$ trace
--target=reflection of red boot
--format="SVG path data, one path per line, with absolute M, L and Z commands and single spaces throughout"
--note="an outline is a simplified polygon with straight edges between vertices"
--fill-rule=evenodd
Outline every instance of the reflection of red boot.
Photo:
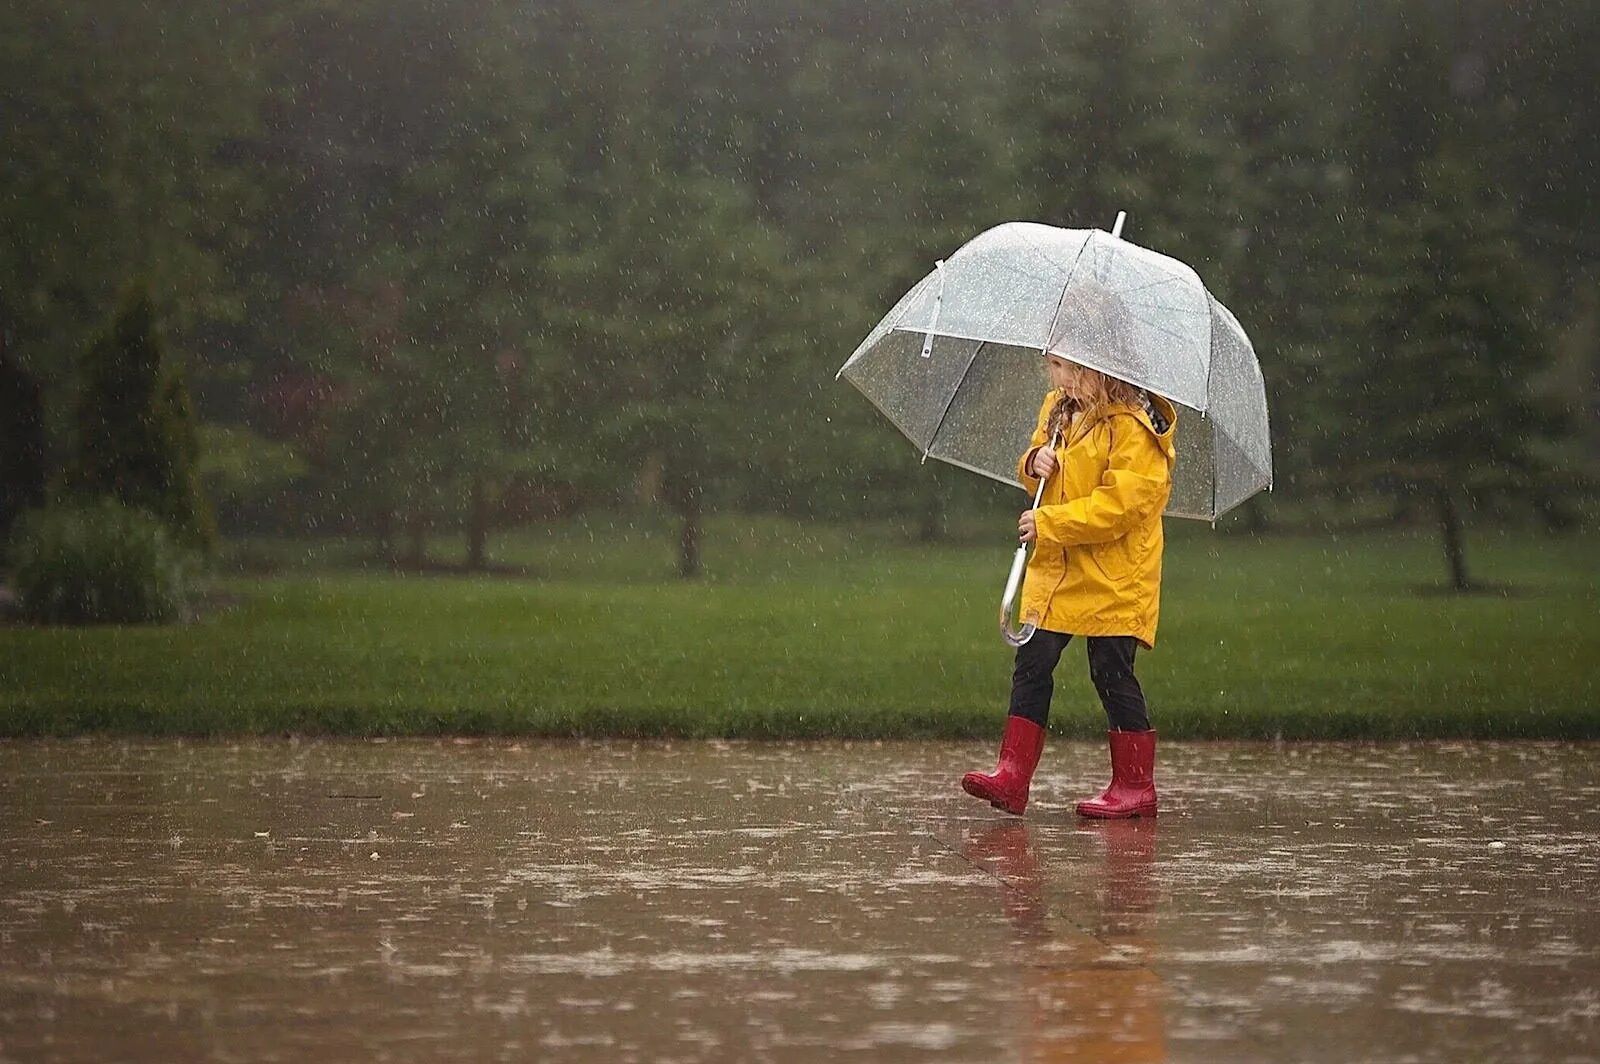
M 1112 730 L 1108 733 L 1112 768 L 1112 781 L 1099 797 L 1078 803 L 1077 811 L 1080 816 L 1102 819 L 1117 819 L 1157 815 L 1157 794 L 1153 780 L 1156 734 L 1154 730 L 1134 732 Z
M 1104 930 L 1108 933 L 1136 933 L 1145 929 L 1143 917 L 1155 910 L 1158 892 L 1154 878 L 1158 822 L 1152 818 L 1112 820 L 1081 824 L 1077 830 L 1082 835 L 1096 838 L 1102 851 L 1102 867 L 1099 883 L 1102 918 L 1109 924 Z
M 961 786 L 969 794 L 989 802 L 995 807 L 1012 814 L 1021 815 L 1027 805 L 1030 783 L 1042 752 L 1045 732 L 1041 726 L 1021 716 L 1009 714 L 996 769 L 990 774 L 971 772 L 962 777 Z
M 1007 915 L 1018 932 L 1030 937 L 1045 933 L 1045 910 L 1042 872 L 1031 845 L 1027 824 L 1019 821 L 997 822 L 980 834 L 967 840 L 961 849 L 962 856 L 1001 878 L 1004 884 L 1003 901 Z

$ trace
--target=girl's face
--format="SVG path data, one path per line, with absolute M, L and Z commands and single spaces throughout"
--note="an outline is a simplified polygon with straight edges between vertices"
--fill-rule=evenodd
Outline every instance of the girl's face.
M 1047 359 L 1047 370 L 1051 387 L 1063 390 L 1068 397 L 1075 401 L 1082 401 L 1085 397 L 1086 375 L 1092 371 L 1055 354 L 1048 354 Z

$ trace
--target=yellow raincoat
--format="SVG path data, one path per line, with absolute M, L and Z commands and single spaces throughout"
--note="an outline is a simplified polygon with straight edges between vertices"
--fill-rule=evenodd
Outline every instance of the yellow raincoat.
M 1148 648 L 1154 645 L 1158 616 L 1163 544 L 1162 517 L 1171 489 L 1176 411 L 1165 399 L 1151 394 L 1151 401 L 1167 422 L 1166 432 L 1157 433 L 1148 414 L 1137 406 L 1115 403 L 1084 413 L 1056 445 L 1057 470 L 1051 474 L 1035 515 L 1037 537 L 1022 588 L 1021 618 L 1045 630 L 1084 636 L 1133 636 Z M 1017 472 L 1031 498 L 1039 483 L 1026 469 L 1036 449 L 1046 445 L 1049 416 L 1061 392 L 1052 390 L 1045 398 L 1030 445 L 1019 460 Z

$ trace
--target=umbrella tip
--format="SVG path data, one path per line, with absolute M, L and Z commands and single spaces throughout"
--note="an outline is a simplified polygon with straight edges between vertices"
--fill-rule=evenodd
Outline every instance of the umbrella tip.
M 1120 238 L 1124 223 L 1127 216 L 1127 211 L 1119 211 L 1115 220 L 1111 234 L 1115 238 Z

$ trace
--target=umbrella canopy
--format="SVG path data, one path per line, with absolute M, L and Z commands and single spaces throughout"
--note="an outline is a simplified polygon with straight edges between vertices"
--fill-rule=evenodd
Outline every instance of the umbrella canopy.
M 1253 347 L 1242 327 L 1187 265 L 1099 230 L 1066 229 L 1015 221 L 990 229 L 967 243 L 912 288 L 876 326 L 839 370 L 928 456 L 1016 485 L 1015 462 L 1028 443 L 1047 383 L 1041 355 L 1050 352 L 1160 394 L 1181 407 L 1170 515 L 1212 520 L 1272 483 L 1271 454 L 1264 389 Z

